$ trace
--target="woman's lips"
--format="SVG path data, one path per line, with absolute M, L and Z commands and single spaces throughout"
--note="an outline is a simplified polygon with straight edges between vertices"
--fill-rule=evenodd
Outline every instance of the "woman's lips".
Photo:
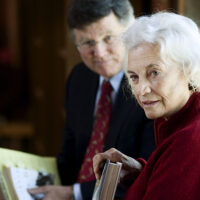
M 145 107 L 151 107 L 155 105 L 159 102 L 159 100 L 153 101 L 149 100 L 147 101 L 141 101 L 144 108 Z

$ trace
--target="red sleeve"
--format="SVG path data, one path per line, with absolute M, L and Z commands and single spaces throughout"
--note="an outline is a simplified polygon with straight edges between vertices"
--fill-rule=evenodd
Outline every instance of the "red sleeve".
M 140 162 L 141 166 L 142 164 L 143 169 L 147 163 L 147 161 L 142 158 L 137 158 L 139 159 L 135 159 L 139 162 Z
M 179 200 L 200 200 L 200 142 L 199 137 L 194 137 L 198 134 L 193 134 L 186 132 L 185 133 L 177 134 L 173 139 L 169 141 L 169 145 L 158 159 L 153 167 L 151 175 L 147 185 L 143 200 Z

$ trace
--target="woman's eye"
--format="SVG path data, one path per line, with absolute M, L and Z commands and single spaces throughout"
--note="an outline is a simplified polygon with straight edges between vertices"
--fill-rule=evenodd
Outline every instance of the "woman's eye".
M 158 76 L 159 74 L 159 72 L 155 70 L 153 70 L 153 72 L 152 70 L 150 74 L 154 76 Z
M 132 82 L 136 82 L 138 80 L 138 76 L 136 75 L 130 75 L 130 80 L 131 78 Z

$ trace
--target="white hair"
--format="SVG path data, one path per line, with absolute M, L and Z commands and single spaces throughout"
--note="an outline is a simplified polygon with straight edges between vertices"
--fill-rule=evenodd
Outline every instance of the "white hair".
M 196 90 L 200 89 L 200 35 L 199 30 L 196 24 L 190 19 L 184 16 L 173 13 L 165 12 L 160 12 L 149 16 L 145 16 L 137 18 L 132 26 L 131 25 L 124 35 L 124 39 L 126 46 L 128 50 L 141 44 L 146 42 L 153 44 L 158 44 L 160 48 L 160 54 L 161 58 L 164 62 L 169 64 L 174 61 L 182 67 L 188 80 L 189 86 Z

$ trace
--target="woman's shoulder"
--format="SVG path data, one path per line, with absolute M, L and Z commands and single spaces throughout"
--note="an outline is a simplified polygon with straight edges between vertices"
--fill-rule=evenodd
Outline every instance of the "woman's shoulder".
M 191 150 L 192 152 L 194 149 L 198 149 L 199 155 L 200 153 L 199 149 L 200 145 L 200 115 L 198 118 L 194 118 L 192 122 L 192 123 L 189 124 L 182 129 L 178 130 L 175 134 L 174 133 L 171 139 L 170 140 L 172 141 L 170 141 L 172 145 L 179 148 L 182 147 L 186 150 L 189 151 Z

